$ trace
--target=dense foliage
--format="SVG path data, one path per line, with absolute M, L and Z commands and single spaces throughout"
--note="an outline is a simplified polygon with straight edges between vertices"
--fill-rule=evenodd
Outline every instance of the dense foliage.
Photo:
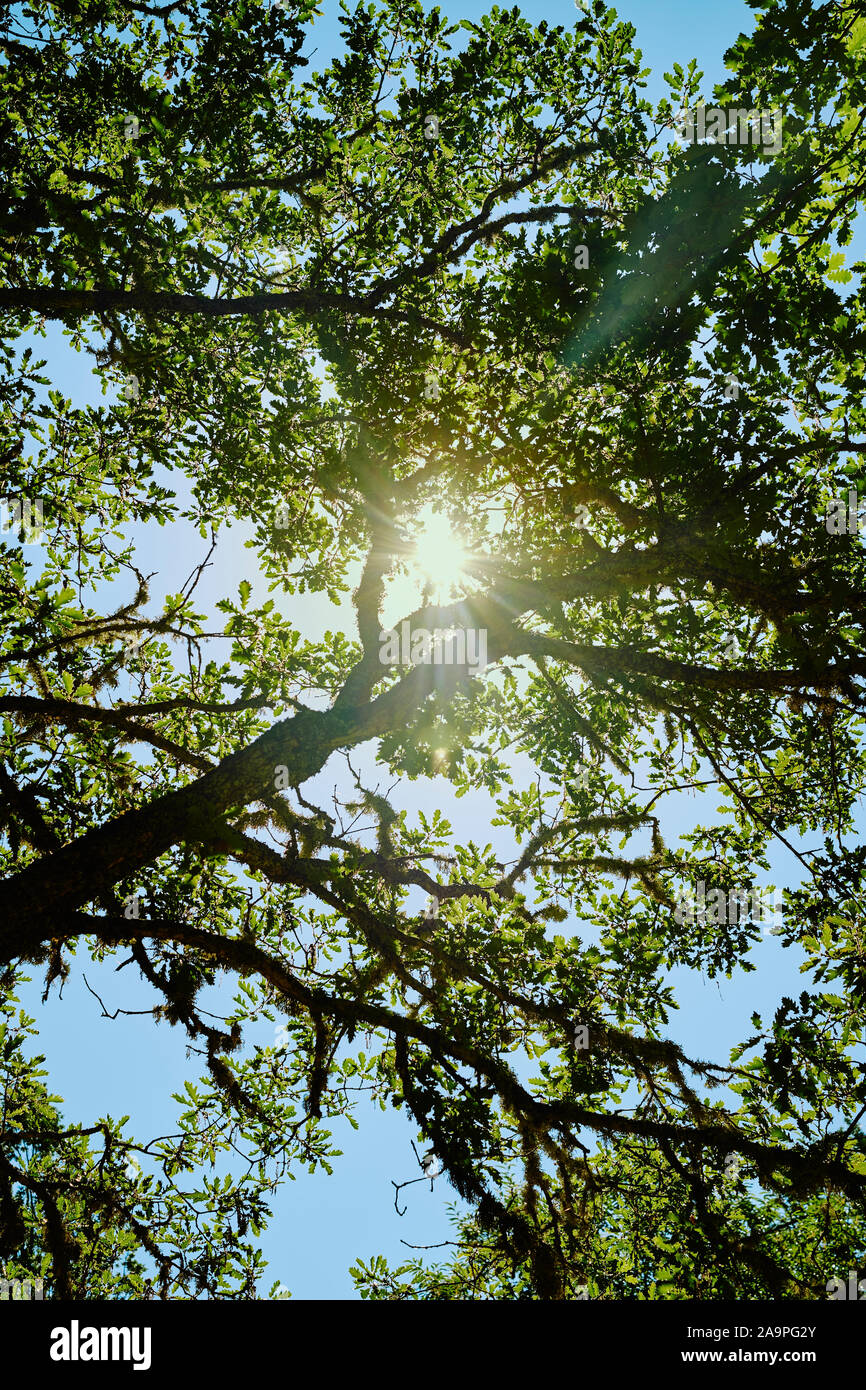
M 50 1297 L 254 1297 L 263 1266 L 255 1243 L 280 1178 L 333 1157 L 327 1123 L 367 1094 L 407 1110 L 469 1208 L 446 1265 L 359 1266 L 360 1293 L 375 1298 L 820 1298 L 865 1248 L 866 962 L 859 913 L 863 856 L 851 832 L 861 787 L 866 567 L 858 533 L 825 525 L 826 503 L 856 487 L 866 446 L 863 268 L 844 257 L 866 180 L 866 25 L 851 4 L 769 3 L 729 55 L 728 89 L 703 93 L 695 66 L 667 74 L 669 100 L 648 102 L 633 30 L 598 0 L 559 29 L 492 7 L 484 21 L 455 23 L 411 0 L 388 0 L 344 12 L 342 55 L 316 68 L 314 1 L 142 4 L 72 0 L 2 8 L 0 457 L 8 496 L 45 500 L 42 543 L 8 529 L 0 549 L 2 1078 L 0 1252 L 8 1276 L 44 1272 Z M 48 989 L 110 955 L 150 984 L 156 1018 L 187 1031 L 193 1059 L 177 1135 L 131 1139 L 123 1116 L 72 1123 L 48 1089 L 15 982 L 38 969 Z M 757 881 L 780 843 L 800 877 L 786 892 L 782 942 L 804 962 L 803 992 L 753 1020 L 731 1057 L 690 1057 L 672 1036 L 674 968 L 730 977 L 753 968 L 763 926 L 753 910 L 731 923 L 717 903 Z M 484 629 L 490 665 L 384 667 L 379 658 L 383 603 L 409 564 L 419 516 L 435 503 L 473 556 L 461 594 L 404 615 L 414 627 Z M 236 518 L 255 523 L 248 570 L 272 592 L 259 603 L 249 581 L 220 601 L 221 629 L 196 607 L 204 559 L 181 592 L 163 595 L 136 547 L 186 516 L 207 543 Z M 671 140 L 675 113 L 700 101 L 783 113 L 782 149 Z M 98 409 L 66 399 L 39 356 L 48 320 L 107 387 Z M 478 787 L 493 795 L 513 859 L 451 833 L 449 802 Z M 352 593 L 355 622 L 314 641 L 292 624 L 290 595 Z M 434 777 L 436 814 L 409 818 L 399 808 L 400 779 Z M 223 1025 L 201 1007 L 208 985 L 235 977 L 234 1013 Z M 679 839 L 666 828 L 690 788 L 703 822 Z M 339 784 L 335 803 L 316 804 L 307 785 L 331 758 Z M 255 1046 L 248 1030 L 264 1018 L 285 1023 L 283 1046 Z M 253 1156 L 242 1176 L 210 1176 L 233 1147 Z M 350 759 L 373 746 L 382 774 L 373 786 Z M 701 883 L 716 911 L 676 911 Z M 439 914 L 420 915 L 413 887 L 439 898 Z

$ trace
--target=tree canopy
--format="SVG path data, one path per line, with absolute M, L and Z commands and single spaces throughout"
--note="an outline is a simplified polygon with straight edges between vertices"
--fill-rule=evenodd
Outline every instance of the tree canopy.
M 446 1261 L 358 1265 L 359 1293 L 377 1299 L 826 1298 L 826 1281 L 849 1267 L 866 1242 L 866 969 L 855 814 L 863 783 L 865 563 L 856 524 L 830 525 L 829 501 L 856 493 L 866 447 L 863 264 L 845 258 L 866 181 L 866 25 L 853 4 L 763 3 L 754 35 L 733 45 L 726 89 L 705 93 L 695 65 L 666 74 L 669 98 L 649 101 L 633 28 L 595 0 L 562 29 L 493 6 L 483 21 L 453 21 L 413 0 L 381 0 L 342 10 L 342 52 L 317 68 L 315 1 L 138 4 L 117 0 L 3 6 L 0 451 L 8 497 L 45 500 L 40 540 L 11 524 L 0 548 L 1 1086 L 0 1253 L 8 1275 L 43 1272 L 52 1298 L 254 1298 L 270 1197 L 287 1172 L 333 1159 L 329 1122 L 367 1095 L 406 1110 L 468 1208 Z M 49 989 L 108 956 L 148 982 L 155 1018 L 187 1032 L 193 1057 L 177 1135 L 130 1137 L 123 1116 L 70 1120 L 51 1091 L 16 989 L 36 968 Z M 752 969 L 762 918 L 721 908 L 757 881 L 780 845 L 792 864 L 780 940 L 804 963 L 803 992 L 753 1020 L 730 1056 L 694 1057 L 676 1038 L 674 971 L 735 978 Z M 484 632 L 488 664 L 381 661 L 384 609 L 409 572 L 420 519 L 436 508 L 469 556 L 447 602 L 430 587 L 399 628 Z M 717 108 L 781 112 L 782 147 L 676 140 L 676 113 L 710 99 Z M 236 519 L 253 524 L 248 580 L 219 601 L 220 629 L 196 604 L 208 549 Z M 164 594 L 141 564 L 142 535 L 195 523 L 205 555 L 181 593 Z M 39 356 L 46 324 L 56 324 L 108 393 L 99 407 L 67 399 Z M 513 857 L 451 832 L 454 797 L 487 791 Z M 293 594 L 351 595 L 352 619 L 315 641 L 291 620 Z M 430 814 L 410 818 L 398 805 L 401 782 L 434 778 Z M 235 982 L 232 1017 L 216 1023 L 201 1002 L 210 984 Z M 241 1176 L 209 1177 L 209 1165 L 241 1144 L 255 1157 Z M 325 766 L 339 770 L 334 800 L 319 805 L 308 785 Z M 702 822 L 679 836 L 669 827 L 689 790 Z M 262 1017 L 285 1024 L 281 1048 L 249 1041 Z M 360 750 L 374 750 L 378 780 L 355 769 Z

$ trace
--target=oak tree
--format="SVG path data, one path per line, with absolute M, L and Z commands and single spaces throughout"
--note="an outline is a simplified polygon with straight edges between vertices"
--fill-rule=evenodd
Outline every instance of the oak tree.
M 754 35 L 731 48 L 727 88 L 707 94 L 695 65 L 666 74 L 669 97 L 650 102 L 633 29 L 597 0 L 560 28 L 493 7 L 483 20 L 454 22 L 412 0 L 344 7 L 340 53 L 317 59 L 314 0 L 131 3 L 127 0 L 40 0 L 3 9 L 0 452 L 11 513 L 0 550 L 2 1078 L 0 1248 L 8 1275 L 44 1272 L 50 1297 L 254 1298 L 270 1195 L 289 1170 L 333 1158 L 328 1124 L 366 1095 L 406 1110 L 467 1208 L 447 1264 L 358 1265 L 357 1288 L 369 1298 L 814 1297 L 863 1250 L 866 1183 L 862 886 L 854 817 L 861 790 L 866 567 L 856 527 L 829 527 L 828 503 L 857 489 L 865 446 L 863 265 L 845 261 L 864 187 L 866 40 L 853 3 L 764 5 Z M 187 1033 L 192 1061 L 177 1134 L 131 1137 L 122 1116 L 72 1122 L 51 1093 L 15 989 L 37 970 L 48 990 L 111 957 L 151 989 L 154 1019 Z M 765 931 L 758 913 L 728 910 L 782 846 L 791 864 L 780 941 L 804 964 L 804 992 L 749 1022 L 730 1056 L 696 1057 L 676 1039 L 674 972 L 733 978 L 755 968 Z M 381 662 L 384 606 L 410 568 L 420 518 L 436 506 L 468 553 L 454 599 L 427 591 L 409 629 L 483 631 L 488 665 Z M 782 147 L 676 140 L 675 116 L 704 100 L 721 109 L 782 113 Z M 196 601 L 209 552 L 235 519 L 253 524 L 248 579 L 218 602 L 218 627 Z M 181 592 L 165 595 L 140 552 L 186 520 L 200 530 L 203 552 Z M 39 349 L 49 323 L 106 388 L 98 407 L 66 397 Z M 353 606 L 320 641 L 293 623 L 291 595 L 313 593 Z M 472 790 L 491 796 L 495 830 L 462 844 L 451 828 L 452 799 Z M 400 785 L 433 778 L 430 814 L 406 815 Z M 229 1019 L 215 1022 L 202 1001 L 226 977 L 237 987 Z M 210 1175 L 232 1147 L 253 1156 L 244 1175 Z M 280 1047 L 250 1040 L 262 1018 L 285 1025 Z M 701 822 L 680 835 L 671 828 L 690 791 Z M 27 531 L 26 501 L 44 501 L 39 545 Z M 323 805 L 310 783 L 326 765 L 338 787 Z M 378 778 L 359 771 L 353 754 L 374 748 Z M 681 910 L 700 890 L 716 910 Z

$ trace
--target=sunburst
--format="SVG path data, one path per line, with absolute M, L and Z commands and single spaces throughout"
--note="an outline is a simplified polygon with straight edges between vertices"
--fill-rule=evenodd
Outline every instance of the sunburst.
M 455 591 L 466 576 L 469 556 L 448 518 L 442 514 L 426 508 L 419 518 L 420 529 L 411 558 L 412 565 L 422 579 L 424 588 L 435 603 L 453 596 Z

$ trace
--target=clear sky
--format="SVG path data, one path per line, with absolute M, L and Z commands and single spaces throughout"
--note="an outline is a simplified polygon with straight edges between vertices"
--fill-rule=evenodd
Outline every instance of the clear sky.
M 408 1253 L 400 1240 L 426 1246 L 449 1238 L 448 1207 L 457 1198 L 444 1179 L 407 1189 L 408 1212 L 401 1219 L 394 1210 L 392 1182 L 417 1176 L 410 1141 L 418 1135 L 403 1115 L 361 1104 L 358 1133 L 345 1124 L 334 1129 L 335 1142 L 344 1150 L 332 1176 L 299 1174 L 275 1199 L 273 1220 L 261 1243 L 270 1268 L 261 1293 L 278 1277 L 297 1298 L 354 1298 L 348 1267 L 356 1259 L 383 1253 L 396 1262 Z M 24 1002 L 41 1027 L 40 1048 L 48 1057 L 50 1090 L 63 1096 L 66 1119 L 89 1123 L 102 1114 L 131 1114 L 130 1130 L 140 1141 L 175 1127 L 176 1108 L 169 1095 L 197 1074 L 185 1057 L 186 1033 L 146 1017 L 100 1018 L 99 1006 L 83 984 L 81 968 L 109 1008 L 147 1008 L 154 1002 L 150 991 L 132 979 L 130 970 L 115 974 L 116 958 L 101 967 L 86 964 L 81 954 L 59 1002 L 56 989 L 43 1007 L 38 979 L 25 990 Z M 671 1034 L 697 1055 L 723 1061 L 752 1011 L 772 1008 L 782 993 L 804 987 L 793 952 L 769 936 L 755 950 L 756 973 L 715 982 L 681 972 L 677 992 L 682 1011 L 671 1020 Z M 723 54 L 740 32 L 753 29 L 754 12 L 740 0 L 698 6 L 693 0 L 621 0 L 617 13 L 634 24 L 645 65 L 652 68 L 646 91 L 651 99 L 663 95 L 662 73 L 695 57 L 704 74 L 704 94 L 724 78 Z M 161 593 L 177 591 L 202 553 L 203 544 L 193 528 L 140 529 L 139 568 L 160 573 L 153 585 L 154 607 L 161 607 Z M 420 780 L 400 786 L 391 799 L 410 810 L 439 808 L 452 818 L 457 836 L 496 843 L 494 832 L 486 829 L 493 811 L 489 798 L 473 793 L 457 802 L 448 788 L 440 805 L 442 783 Z M 78 405 L 102 400 L 89 357 L 75 357 L 57 329 L 50 329 L 40 348 L 56 385 Z M 218 560 L 199 592 L 199 608 L 236 591 L 240 578 L 256 579 L 253 552 L 242 546 L 252 527 L 240 522 L 221 543 Z M 342 625 L 339 616 L 319 596 L 291 601 L 290 618 L 310 637 Z M 572 0 L 527 1 L 520 7 L 532 20 L 570 26 L 576 16 Z M 317 49 L 313 64 L 327 60 L 337 39 L 336 5 L 330 3 L 305 50 Z M 478 17 L 491 7 L 476 0 L 463 0 L 459 7 L 439 6 L 453 19 Z M 683 802 L 676 812 L 675 830 L 697 818 L 697 802 Z M 330 789 L 336 776 L 330 764 L 312 787 Z M 776 860 L 774 882 L 786 883 L 786 865 Z M 668 822 L 665 835 L 670 844 L 675 837 Z

